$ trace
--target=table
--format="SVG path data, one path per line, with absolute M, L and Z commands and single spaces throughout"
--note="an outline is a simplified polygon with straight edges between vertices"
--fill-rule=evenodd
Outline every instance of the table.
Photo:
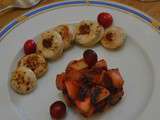
M 138 0 L 105 0 L 108 1 L 112 1 L 125 4 L 136 8 L 146 13 L 157 20 L 158 21 L 160 22 L 160 0 L 157 2 L 141 2 Z M 15 18 L 28 11 L 31 10 L 31 9 L 15 9 L 16 10 L 11 10 L 3 14 L 0 14 L 0 29 L 1 29 L 12 20 Z M 33 9 L 36 8 L 41 7 L 39 6 L 47 5 L 47 4 L 59 1 L 65 1 L 63 0 L 45 0 L 43 1 L 38 5 L 36 7 L 32 8 Z M 12 0 L 0 0 L 0 5 L 6 6 L 12 3 L 14 1 Z

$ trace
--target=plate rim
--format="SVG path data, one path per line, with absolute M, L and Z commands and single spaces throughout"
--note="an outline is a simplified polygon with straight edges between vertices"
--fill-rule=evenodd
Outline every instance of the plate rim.
M 71 0 L 67 1 L 63 1 L 51 3 L 47 5 L 31 10 L 25 13 L 14 19 L 5 26 L 0 30 L 0 41 L 12 30 L 18 25 L 23 23 L 25 21 L 33 17 L 38 14 L 43 14 L 41 13 L 46 12 L 55 8 L 64 6 L 69 5 L 97 5 L 111 7 L 120 10 L 124 12 L 130 13 L 141 20 L 142 21 L 148 23 L 148 25 L 152 27 L 152 29 L 160 33 L 160 23 L 156 20 L 150 16 L 143 12 L 137 9 L 120 3 L 107 1 L 102 0 L 98 1 L 100 0 Z

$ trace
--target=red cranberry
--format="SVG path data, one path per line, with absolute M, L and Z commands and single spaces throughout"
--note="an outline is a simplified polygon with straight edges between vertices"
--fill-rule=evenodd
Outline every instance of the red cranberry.
M 98 60 L 96 52 L 92 51 L 94 50 L 89 49 L 87 50 L 83 53 L 83 57 L 85 61 L 88 65 L 90 67 L 94 66 L 97 62 L 97 58 Z
M 64 117 L 66 113 L 66 108 L 65 104 L 61 101 L 57 101 L 53 103 L 50 107 L 50 114 L 52 119 L 60 119 Z
M 36 42 L 35 44 L 34 40 L 27 40 L 24 45 L 24 53 L 27 54 L 35 53 L 36 51 Z
M 113 21 L 112 15 L 108 13 L 104 12 L 103 12 L 99 14 L 97 18 L 98 23 L 104 27 L 105 28 L 107 28 L 112 25 Z

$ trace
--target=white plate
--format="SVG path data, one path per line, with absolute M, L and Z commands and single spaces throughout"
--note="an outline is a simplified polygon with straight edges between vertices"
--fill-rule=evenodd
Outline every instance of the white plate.
M 27 17 L 22 17 L 13 21 L 0 32 L 0 37 L 1 41 L 0 44 L 0 75 L 1 79 L 0 82 L 0 119 L 5 120 L 46 120 L 50 119 L 49 110 L 49 105 L 53 102 L 62 98 L 60 93 L 56 88 L 54 79 L 55 81 L 56 74 L 63 71 L 70 60 L 81 57 L 83 52 L 86 49 L 75 46 L 65 53 L 62 58 L 55 62 L 49 64 L 49 71 L 45 76 L 38 81 L 38 88 L 31 94 L 24 96 L 18 95 L 11 90 L 9 84 L 10 74 L 16 65 L 16 62 L 22 51 L 23 43 L 28 39 L 33 38 L 42 32 L 50 28 L 59 24 L 79 22 L 84 19 L 96 20 L 97 14 L 103 11 L 111 13 L 114 19 L 114 24 L 124 28 L 128 35 L 126 42 L 123 48 L 118 51 L 112 52 L 107 50 L 100 46 L 97 46 L 93 48 L 98 54 L 100 58 L 105 58 L 109 63 L 110 67 L 118 67 L 121 71 L 125 80 L 125 95 L 120 103 L 108 110 L 91 118 L 94 120 L 126 120 L 158 120 L 160 117 L 160 110 L 159 106 L 160 96 L 159 92 L 160 90 L 160 63 L 159 65 L 160 58 L 159 54 L 160 48 L 160 37 L 159 30 L 152 27 L 151 23 L 153 19 L 142 13 L 132 8 L 120 4 L 109 2 L 91 1 L 89 5 L 82 1 L 71 2 L 67 1 L 68 2 L 63 2 L 51 4 L 25 14 L 24 16 L 28 16 L 26 21 L 21 20 Z M 67 112 L 66 120 L 77 120 L 84 119 L 79 114 L 75 113 L 69 108 Z

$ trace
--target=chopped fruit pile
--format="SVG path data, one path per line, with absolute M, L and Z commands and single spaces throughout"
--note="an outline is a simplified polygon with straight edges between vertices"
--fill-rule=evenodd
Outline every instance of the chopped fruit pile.
M 77 110 L 83 115 L 86 117 L 91 117 L 94 113 L 102 111 L 105 107 L 110 107 L 114 105 L 120 101 L 124 93 L 123 90 L 123 86 L 124 82 L 119 70 L 117 69 L 110 69 L 107 67 L 107 63 L 104 59 L 98 60 L 97 59 L 97 55 L 93 50 L 89 49 L 84 52 L 83 57 L 82 59 L 78 60 L 74 60 L 69 63 L 66 69 L 63 73 L 57 75 L 56 81 L 56 85 L 58 89 L 62 91 L 65 99 L 68 106 L 72 107 Z

